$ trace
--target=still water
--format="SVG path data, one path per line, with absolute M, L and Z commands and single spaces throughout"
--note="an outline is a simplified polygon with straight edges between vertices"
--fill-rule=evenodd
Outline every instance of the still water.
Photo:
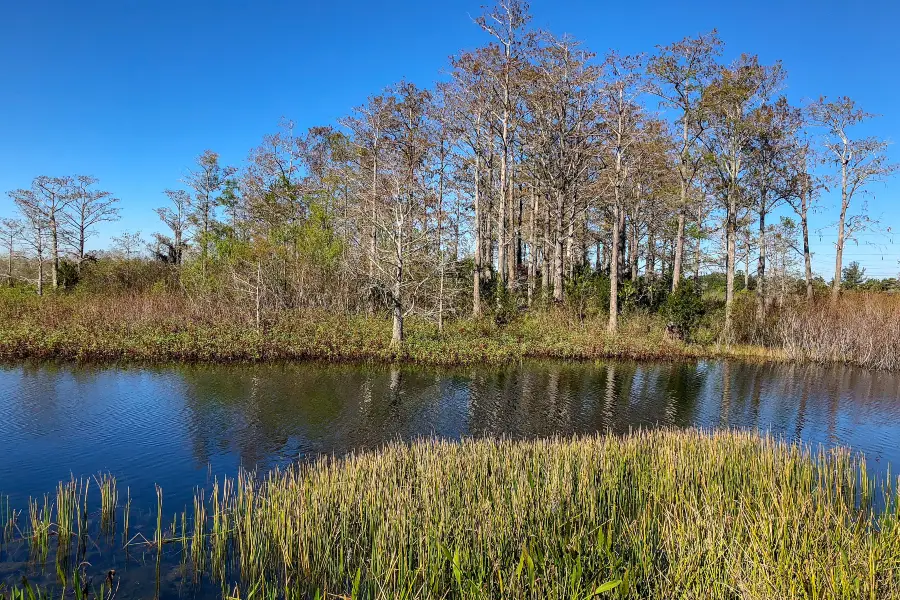
M 173 508 L 190 504 L 194 490 L 218 476 L 235 474 L 241 466 L 263 470 L 319 455 L 375 448 L 387 442 L 429 436 L 452 438 L 479 436 L 531 437 L 612 431 L 618 434 L 637 427 L 680 426 L 755 428 L 813 444 L 842 445 L 864 452 L 873 471 L 885 473 L 889 462 L 900 466 L 900 375 L 837 366 L 769 365 L 715 361 L 668 363 L 611 362 L 583 364 L 530 362 L 505 367 L 448 369 L 313 364 L 139 367 L 116 368 L 18 364 L 0 367 L 0 488 L 13 506 L 24 507 L 28 497 L 54 491 L 58 481 L 106 472 L 116 475 L 120 490 L 130 489 L 136 505 L 150 506 L 155 500 L 154 484 L 160 484 Z
M 214 478 L 237 473 L 241 467 L 260 471 L 321 455 L 376 448 L 388 442 L 426 437 L 507 436 L 517 438 L 601 432 L 622 433 L 637 427 L 751 428 L 814 444 L 849 446 L 865 454 L 874 473 L 886 474 L 889 463 L 900 465 L 900 375 L 847 368 L 701 361 L 673 363 L 610 362 L 586 364 L 528 362 L 499 368 L 434 369 L 313 364 L 139 367 L 121 368 L 39 364 L 0 365 L 0 521 L 28 506 L 28 498 L 53 493 L 59 481 L 110 472 L 118 479 L 120 513 L 130 513 L 131 528 L 118 537 L 97 532 L 95 511 L 74 560 L 70 554 L 36 558 L 28 542 L 0 542 L 0 598 L 4 587 L 27 581 L 59 596 L 63 580 L 80 569 L 93 590 L 113 571 L 120 588 L 118 600 L 145 598 L 222 598 L 221 584 L 207 577 L 193 577 L 184 567 L 185 554 L 175 542 L 157 554 L 148 543 L 124 543 L 128 539 L 153 539 L 156 483 L 163 488 L 167 516 L 190 507 L 196 487 L 208 487 Z M 27 511 L 20 512 L 16 526 L 27 533 Z M 130 495 L 135 507 L 122 509 L 123 500 Z M 98 504 L 96 486 L 90 500 Z

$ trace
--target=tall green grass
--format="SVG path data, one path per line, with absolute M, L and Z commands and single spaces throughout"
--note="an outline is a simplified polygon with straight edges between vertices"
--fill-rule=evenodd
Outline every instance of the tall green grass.
M 198 492 L 193 512 L 167 526 L 159 490 L 155 532 L 147 547 L 179 547 L 185 563 L 219 581 L 224 598 L 542 598 L 789 599 L 900 598 L 900 507 L 891 477 L 877 482 L 867 471 L 864 459 L 845 450 L 817 451 L 751 433 L 684 431 L 637 432 L 623 437 L 601 436 L 525 441 L 498 440 L 396 443 L 377 451 L 322 459 L 259 477 L 246 473 L 214 484 L 208 492 Z

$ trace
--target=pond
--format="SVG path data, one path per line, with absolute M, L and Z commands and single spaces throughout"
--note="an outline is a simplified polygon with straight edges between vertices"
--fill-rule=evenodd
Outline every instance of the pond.
M 699 361 L 664 363 L 603 362 L 591 363 L 529 362 L 507 366 L 448 369 L 409 367 L 311 364 L 135 366 L 126 367 L 23 364 L 0 366 L 0 492 L 13 508 L 26 509 L 28 498 L 54 492 L 59 481 L 107 472 L 116 476 L 121 498 L 129 491 L 135 506 L 149 515 L 155 508 L 155 483 L 163 488 L 167 505 L 174 513 L 191 504 L 195 489 L 244 468 L 264 470 L 321 455 L 376 448 L 388 442 L 430 436 L 456 439 L 469 436 L 531 437 L 603 432 L 623 433 L 635 428 L 659 427 L 752 428 L 813 444 L 848 446 L 865 454 L 871 470 L 884 475 L 890 463 L 900 464 L 900 375 L 838 366 Z M 11 582 L 34 569 L 0 549 L 0 581 Z M 131 568 L 136 574 L 149 566 L 138 560 Z M 171 582 L 170 593 L 181 589 Z M 120 570 L 128 563 L 114 562 Z

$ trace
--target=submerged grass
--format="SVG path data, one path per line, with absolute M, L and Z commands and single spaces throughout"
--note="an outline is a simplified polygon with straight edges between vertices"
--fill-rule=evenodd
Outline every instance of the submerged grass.
M 167 539 L 159 490 L 155 535 L 147 545 L 180 547 L 195 568 L 211 574 L 220 584 L 224 598 L 658 598 L 787 599 L 900 598 L 900 506 L 890 478 L 877 484 L 867 473 L 864 459 L 845 450 L 813 451 L 750 432 L 644 431 L 622 437 L 602 436 L 539 440 L 422 441 L 339 458 L 327 457 L 260 477 L 247 473 L 214 484 L 209 494 L 198 491 L 193 513 L 173 522 Z

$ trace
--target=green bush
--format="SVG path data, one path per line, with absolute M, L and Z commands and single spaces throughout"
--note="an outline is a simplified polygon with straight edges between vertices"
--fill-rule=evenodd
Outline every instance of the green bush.
M 699 324 L 705 313 L 705 306 L 697 287 L 692 280 L 683 280 L 675 291 L 670 294 L 663 305 L 663 313 L 668 320 L 668 330 L 683 339 L 689 340 Z

